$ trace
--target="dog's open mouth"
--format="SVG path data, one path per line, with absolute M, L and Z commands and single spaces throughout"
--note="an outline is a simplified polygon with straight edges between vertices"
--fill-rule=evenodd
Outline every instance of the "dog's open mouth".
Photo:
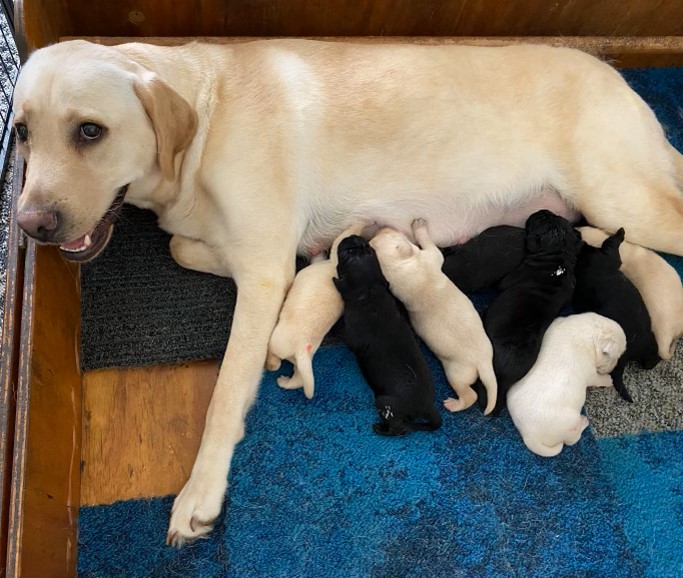
M 81 237 L 73 241 L 59 245 L 60 252 L 67 259 L 71 261 L 82 262 L 88 261 L 94 258 L 101 253 L 108 243 L 112 235 L 113 225 L 121 210 L 128 187 L 124 186 L 119 191 L 114 200 L 103 217 L 100 220 L 96 226 Z

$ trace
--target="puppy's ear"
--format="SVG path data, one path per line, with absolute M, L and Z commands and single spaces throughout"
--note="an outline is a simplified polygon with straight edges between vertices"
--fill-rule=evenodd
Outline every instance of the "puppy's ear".
M 613 331 L 602 330 L 597 341 L 597 362 L 596 364 L 598 371 L 603 371 L 612 368 L 618 359 L 623 353 L 619 344 L 618 340 L 615 336 Z
M 155 75 L 145 80 L 137 81 L 134 85 L 134 89 L 152 123 L 157 138 L 157 153 L 159 165 L 163 176 L 166 180 L 172 181 L 176 180 L 175 159 L 177 154 L 185 150 L 194 136 L 197 128 L 197 115 L 188 102 L 169 86 Z
M 332 280 L 335 286 L 339 293 L 343 295 L 345 290 L 346 290 L 346 283 L 344 279 L 345 278 L 341 278 L 333 277 Z
M 619 250 L 620 245 L 624 242 L 625 232 L 623 228 L 620 228 L 615 234 L 605 239 L 601 247 L 602 253 L 618 261 L 621 266 L 621 260 Z

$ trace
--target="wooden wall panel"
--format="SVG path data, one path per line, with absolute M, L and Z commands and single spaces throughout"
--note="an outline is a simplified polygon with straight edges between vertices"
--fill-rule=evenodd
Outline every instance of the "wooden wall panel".
M 16 0 L 18 28 L 22 31 L 21 18 L 31 48 L 52 42 L 61 36 L 417 36 L 683 36 L 683 1 L 672 0 L 488 0 L 356 0 L 352 2 L 317 0 L 204 0 L 187 1 L 165 0 Z
M 8 576 L 47 577 L 75 576 L 77 553 L 77 518 L 79 505 L 81 433 L 81 379 L 78 360 L 79 332 L 79 274 L 77 265 L 64 261 L 56 248 L 37 246 L 29 241 L 26 258 L 21 335 L 21 358 L 17 398 L 13 479 L 9 528 L 10 542 L 8 546 Z
M 21 61 L 24 62 L 29 52 L 35 49 L 57 41 L 61 36 L 74 33 L 68 15 L 67 6 L 70 0 L 15 0 L 15 26 L 16 30 L 15 39 Z

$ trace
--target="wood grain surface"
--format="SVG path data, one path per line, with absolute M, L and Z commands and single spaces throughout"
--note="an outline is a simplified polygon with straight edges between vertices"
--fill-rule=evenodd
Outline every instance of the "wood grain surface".
M 197 0 L 190 2 L 171 0 L 68 0 L 17 0 L 17 7 L 24 19 L 26 32 L 35 40 L 68 35 L 139 36 L 570 36 L 666 36 L 683 34 L 682 3 L 678 0 L 565 0 L 478 0 L 362 0 L 330 2 L 311 0 Z
M 26 257 L 21 333 L 21 354 L 17 392 L 17 412 L 15 433 L 13 481 L 9 523 L 8 576 L 71 576 L 75 574 L 80 478 L 79 468 L 81 429 L 81 379 L 78 362 L 79 330 L 79 287 L 78 266 L 64 261 L 55 247 L 38 246 L 29 241 Z
M 81 505 L 91 505 L 143 497 L 161 496 L 178 492 L 189 476 L 203 430 L 205 414 L 218 373 L 218 363 L 213 360 L 182 365 L 95 370 L 83 375 L 83 413 Z

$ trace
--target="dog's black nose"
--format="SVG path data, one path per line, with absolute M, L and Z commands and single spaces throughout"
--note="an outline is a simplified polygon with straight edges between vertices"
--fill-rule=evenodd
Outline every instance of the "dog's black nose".
M 29 236 L 41 242 L 50 242 L 59 226 L 60 216 L 58 212 L 54 210 L 19 210 L 17 214 L 17 223 L 25 232 Z

